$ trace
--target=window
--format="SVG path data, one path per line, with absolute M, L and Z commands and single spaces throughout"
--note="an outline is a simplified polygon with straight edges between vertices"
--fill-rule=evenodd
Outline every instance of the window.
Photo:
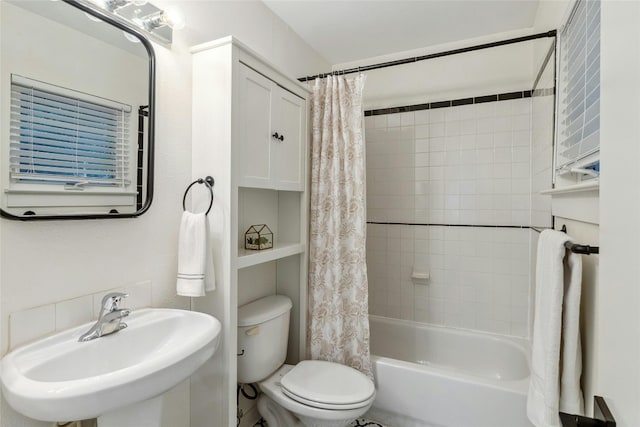
M 131 206 L 135 209 L 135 186 L 132 182 L 131 153 L 135 148 L 129 134 L 129 125 L 132 108 L 126 105 L 83 93 L 12 75 L 11 90 L 10 146 L 9 161 L 9 205 L 30 207 L 45 206 Z M 60 197 L 32 197 L 36 191 L 39 195 L 48 193 Z
M 569 172 L 574 168 L 583 168 L 599 169 L 600 117 L 600 0 L 578 0 L 568 20 L 559 37 L 559 71 L 558 88 L 559 88 L 557 137 L 558 145 L 556 151 L 555 169 L 557 174 Z

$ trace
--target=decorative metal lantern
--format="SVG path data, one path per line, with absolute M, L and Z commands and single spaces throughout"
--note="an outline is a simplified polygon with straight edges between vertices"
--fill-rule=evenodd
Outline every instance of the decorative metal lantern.
M 273 234 L 269 227 L 265 224 L 251 225 L 245 233 L 245 249 L 254 250 L 259 250 L 268 249 L 273 247 Z

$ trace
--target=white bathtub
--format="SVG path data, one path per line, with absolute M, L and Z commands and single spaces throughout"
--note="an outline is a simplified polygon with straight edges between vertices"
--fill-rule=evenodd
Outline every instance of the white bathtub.
M 370 315 L 372 359 L 376 381 L 377 395 L 370 415 L 395 427 L 432 426 L 459 427 L 532 427 L 526 416 L 526 397 L 529 375 L 529 355 L 528 344 L 525 340 L 392 319 Z

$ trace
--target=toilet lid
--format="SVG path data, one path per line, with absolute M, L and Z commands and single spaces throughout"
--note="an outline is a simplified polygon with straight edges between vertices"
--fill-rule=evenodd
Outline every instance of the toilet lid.
M 367 376 L 352 368 L 340 364 L 323 361 L 302 361 L 281 378 L 280 383 L 284 393 L 293 399 L 315 407 L 335 409 L 349 409 L 363 406 L 371 399 L 375 392 L 374 384 Z

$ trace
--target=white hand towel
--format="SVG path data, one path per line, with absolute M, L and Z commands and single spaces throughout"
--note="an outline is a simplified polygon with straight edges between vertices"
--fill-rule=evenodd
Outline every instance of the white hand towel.
M 215 280 L 212 255 L 210 248 L 207 216 L 203 213 L 193 213 L 185 211 L 182 216 L 179 234 L 178 260 L 177 291 L 178 295 L 193 297 L 204 296 L 206 291 L 211 291 L 215 289 Z
M 581 415 L 584 411 L 580 379 L 582 368 L 580 337 L 579 330 L 579 316 L 581 285 L 581 255 L 568 252 L 563 244 L 571 239 L 566 234 L 553 230 L 545 230 L 540 235 L 537 253 L 535 302 L 531 370 L 527 407 L 528 418 L 536 427 L 554 427 L 561 426 L 558 411 Z

